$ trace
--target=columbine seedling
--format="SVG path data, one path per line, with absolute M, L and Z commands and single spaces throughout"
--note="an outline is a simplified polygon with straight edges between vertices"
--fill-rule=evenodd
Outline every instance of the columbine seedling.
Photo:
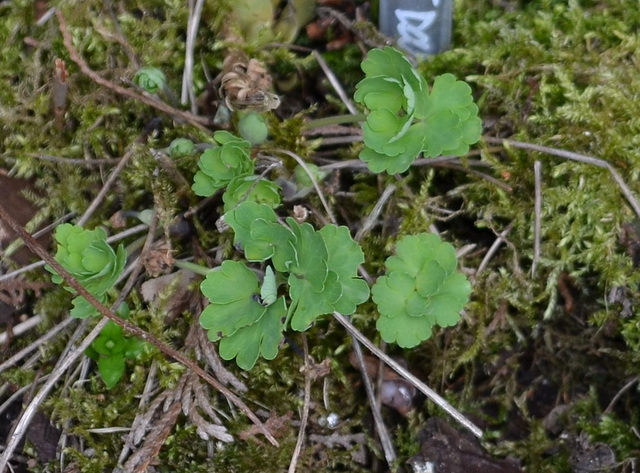
M 220 341 L 219 349 L 222 359 L 235 359 L 239 367 L 248 370 L 254 366 L 259 356 L 269 360 L 276 356 L 284 331 L 289 327 L 297 331 L 307 330 L 320 316 L 334 312 L 350 315 L 369 298 L 370 291 L 366 282 L 358 277 L 358 268 L 364 261 L 364 254 L 345 226 L 326 225 L 319 230 L 289 217 L 281 224 L 273 209 L 280 204 L 279 186 L 253 174 L 255 164 L 250 154 L 251 143 L 226 131 L 218 131 L 213 134 L 217 145 L 201 154 L 192 188 L 197 195 L 208 196 L 224 187 L 225 220 L 235 233 L 234 244 L 242 248 L 248 261 L 266 264 L 262 282 L 243 262 L 229 260 L 208 273 L 200 288 L 210 302 L 199 318 L 211 341 Z M 481 125 L 469 86 L 448 74 L 436 78 L 432 90 L 401 54 L 392 48 L 372 50 L 361 66 L 367 76 L 357 86 L 355 99 L 371 110 L 363 127 L 365 147 L 360 156 L 372 171 L 395 173 L 405 171 L 420 152 L 429 157 L 445 153 L 464 154 L 479 137 Z M 377 327 L 383 339 L 409 349 L 429 338 L 434 325 L 449 326 L 458 322 L 460 311 L 469 298 L 470 286 L 465 277 L 456 271 L 457 263 L 454 248 L 435 235 L 421 234 L 402 238 L 397 245 L 397 255 L 386 260 L 387 273 L 379 278 L 371 292 L 380 312 Z M 67 224 L 58 227 L 56 259 L 102 302 L 124 268 L 126 257 L 121 244 L 116 252 L 107 244 L 104 229 L 87 230 Z M 92 346 L 102 377 L 110 388 L 123 375 L 125 358 L 137 356 L 141 342 L 123 336 L 121 327 L 110 322 Z M 71 315 L 84 318 L 98 313 L 84 298 L 76 297 Z M 193 143 L 187 140 L 175 140 L 170 147 L 171 156 L 193 153 Z M 296 179 L 304 187 L 307 179 L 297 170 Z M 324 177 L 311 164 L 316 179 Z M 53 281 L 59 284 L 63 280 L 54 273 Z
M 153 67 L 143 67 L 138 70 L 135 75 L 133 81 L 141 88 L 150 93 L 154 94 L 160 91 L 165 90 L 167 81 L 164 73 L 160 69 Z
M 372 290 L 373 301 L 377 304 L 380 317 L 377 322 L 377 327 L 383 339 L 389 343 L 396 343 L 403 348 L 411 348 L 430 337 L 433 325 L 448 326 L 456 325 L 460 317 L 459 313 L 467 302 L 472 288 L 465 276 L 457 271 L 457 260 L 453 246 L 441 240 L 437 235 L 429 234 L 408 235 L 397 243 L 396 256 L 389 257 L 386 261 L 387 274 L 378 279 Z
M 263 282 L 243 262 L 227 261 L 209 273 L 201 285 L 202 292 L 211 301 L 199 318 L 211 341 L 220 341 L 220 354 L 226 361 L 234 358 L 241 369 L 251 369 L 259 357 L 274 359 L 286 328 L 301 331 L 308 329 L 318 317 L 335 311 L 348 315 L 369 298 L 369 287 L 357 274 L 364 257 L 361 247 L 351 238 L 348 228 L 328 225 L 319 230 L 288 217 L 284 225 L 272 210 L 280 204 L 279 187 L 252 174 L 254 165 L 250 157 L 250 143 L 225 132 L 216 132 L 215 139 L 221 145 L 202 154 L 193 188 L 198 195 L 209 195 L 224 186 L 225 220 L 235 233 L 234 244 L 242 249 L 248 261 L 266 264 Z M 369 109 L 363 129 L 365 147 L 359 156 L 373 172 L 399 173 L 407 170 L 420 152 L 429 157 L 445 154 L 463 155 L 480 138 L 481 122 L 468 85 L 448 74 L 437 77 L 430 92 L 425 80 L 396 49 L 373 49 L 361 66 L 366 76 L 358 85 L 354 99 Z M 460 311 L 468 300 L 471 285 L 458 270 L 454 248 L 435 235 L 420 234 L 405 237 L 397 243 L 397 255 L 386 260 L 387 273 L 379 278 L 371 290 L 380 315 L 376 326 L 385 341 L 410 348 L 429 338 L 434 325 L 451 326 L 458 322 Z M 300 168 L 294 173 L 301 188 L 310 188 L 310 179 Z M 318 181 L 325 177 L 315 165 L 308 164 Z
M 363 128 L 365 147 L 359 158 L 366 162 L 372 172 L 400 173 L 406 171 L 419 153 L 432 157 L 447 154 L 460 156 L 468 152 L 469 146 L 479 140 L 481 133 L 481 121 L 477 115 L 478 109 L 473 100 L 470 87 L 464 81 L 457 81 L 453 75 L 445 74 L 436 78 L 431 91 L 423 77 L 415 71 L 407 59 L 398 51 L 390 47 L 371 50 L 361 66 L 367 77 L 357 84 L 354 99 L 370 110 Z
M 225 131 L 216 131 L 213 136 L 218 145 L 204 151 L 200 157 L 198 164 L 199 170 L 194 177 L 193 191 L 200 196 L 210 196 L 220 189 L 225 187 L 236 177 L 242 174 L 253 173 L 254 169 L 254 162 L 251 158 L 250 153 L 251 143 Z
M 243 262 L 225 261 L 219 269 L 211 271 L 201 285 L 202 292 L 211 302 L 200 315 L 200 323 L 207 330 L 211 340 L 220 340 L 220 354 L 225 360 L 236 358 L 237 365 L 244 369 L 252 369 L 259 355 L 267 359 L 275 358 L 283 332 L 288 326 L 297 331 L 306 330 L 319 316 L 337 311 L 351 315 L 358 305 L 369 298 L 369 289 L 366 283 L 357 277 L 358 266 L 365 261 L 362 251 L 351 237 L 347 228 L 328 225 L 317 231 L 308 223 L 300 224 L 291 218 L 287 218 L 287 226 L 280 224 L 275 213 L 268 205 L 248 201 L 242 203 L 225 215 L 225 219 L 235 232 L 234 243 L 243 246 L 248 261 L 263 262 L 270 260 L 273 267 L 268 266 L 261 288 L 255 274 Z M 286 281 L 290 303 L 288 308 L 284 296 L 277 298 L 277 280 Z
M 112 321 L 108 321 L 98 337 L 93 341 L 86 353 L 91 359 L 97 362 L 99 375 L 105 383 L 107 390 L 113 388 L 124 374 L 126 359 L 134 360 L 141 356 L 147 349 L 148 344 L 141 339 L 136 337 L 128 337 L 124 335 L 122 327 Z M 117 312 L 122 318 L 128 318 L 129 308 L 124 302 L 120 307 Z
M 87 230 L 79 226 L 70 224 L 62 224 L 56 228 L 55 239 L 58 243 L 55 259 L 70 273 L 94 296 L 101 302 L 105 302 L 107 293 L 113 286 L 123 271 L 126 261 L 126 253 L 123 246 L 119 245 L 116 252 L 106 241 L 107 234 L 101 227 L 94 230 Z M 79 296 L 73 300 L 73 308 L 70 313 L 74 318 L 87 318 L 98 314 L 97 310 L 83 297 Z M 64 280 L 48 265 L 44 267 L 53 274 L 52 281 L 57 284 L 61 284 Z M 76 291 L 69 287 L 64 287 L 74 295 Z

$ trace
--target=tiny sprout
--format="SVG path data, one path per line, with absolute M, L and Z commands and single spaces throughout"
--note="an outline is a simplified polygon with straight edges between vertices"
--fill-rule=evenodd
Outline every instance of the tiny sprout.
M 161 90 L 164 90 L 166 83 L 166 76 L 160 69 L 152 67 L 143 67 L 136 72 L 133 81 L 141 88 L 150 93 L 154 94 Z
M 195 150 L 195 146 L 193 142 L 186 138 L 175 138 L 170 144 L 168 148 L 168 153 L 172 158 L 176 158 L 186 156 L 193 154 Z
M 99 336 L 92 342 L 91 346 L 87 349 L 86 354 L 98 364 L 98 371 L 107 388 L 110 389 L 114 387 L 124 374 L 126 359 L 136 359 L 145 352 L 147 345 L 143 340 L 135 337 L 128 337 L 124 335 L 122 327 L 110 320 L 102 330 Z M 123 303 L 117 311 L 120 316 L 124 318 L 128 318 L 129 312 L 128 304 Z

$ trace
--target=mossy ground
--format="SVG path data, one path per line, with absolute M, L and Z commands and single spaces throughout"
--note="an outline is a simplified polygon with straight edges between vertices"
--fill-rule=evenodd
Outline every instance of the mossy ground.
M 338 192 L 326 191 L 343 223 L 357 222 L 373 208 L 382 190 L 391 183 L 399 187 L 383 213 L 383 225 L 363 240 L 369 273 L 378 275 L 399 236 L 427 230 L 434 223 L 454 245 L 476 244 L 474 251 L 462 259 L 463 268 L 475 269 L 498 234 L 512 224 L 505 243 L 474 282 L 473 296 L 458 327 L 438 331 L 435 337 L 411 352 L 388 347 L 392 355 L 405 358 L 410 369 L 484 427 L 486 447 L 497 455 L 519 457 L 529 472 L 569 472 L 574 439 L 582 432 L 614 449 L 621 471 L 630 471 L 630 461 L 640 455 L 638 432 L 640 397 L 637 382 L 605 414 L 605 408 L 627 381 L 640 374 L 640 315 L 633 309 L 640 302 L 636 218 L 607 169 L 533 152 L 481 143 L 481 168 L 412 168 L 402 179 L 344 172 L 328 181 Z M 625 1 L 456 1 L 453 48 L 418 67 L 428 80 L 447 71 L 472 84 L 487 136 L 511 138 L 595 156 L 614 165 L 635 194 L 640 194 L 640 55 L 640 3 Z M 85 210 L 112 168 L 86 167 L 44 161 L 31 156 L 41 154 L 78 159 L 119 158 L 153 118 L 162 117 L 153 141 L 135 147 L 133 160 L 87 226 L 106 225 L 116 209 L 139 210 L 155 206 L 166 229 L 182 211 L 198 202 L 194 195 L 175 196 L 179 186 L 154 158 L 149 148 L 163 148 L 178 136 L 209 144 L 213 136 L 96 85 L 79 71 L 64 46 L 55 19 L 36 26 L 32 1 L 0 2 L 0 139 L 0 164 L 18 176 L 36 178 L 31 196 L 40 208 L 33 225 Z M 94 452 L 89 456 L 76 445 L 66 453 L 80 471 L 111 471 L 122 445 L 121 434 L 92 434 L 88 429 L 131 425 L 152 359 L 160 364 L 160 386 L 173 387 L 183 371 L 158 354 L 128 369 L 126 379 L 107 392 L 94 371 L 88 383 L 53 392 L 43 410 Z M 217 449 L 212 456 L 192 425 L 181 417 L 160 452 L 158 471 L 286 471 L 298 431 L 291 425 L 277 448 L 247 440 Z M 120 28 L 140 64 L 162 68 L 174 90 L 179 88 L 184 62 L 187 10 L 183 2 L 146 0 L 130 4 L 117 13 Z M 336 322 L 324 320 L 309 333 L 309 345 L 315 360 L 330 359 L 329 408 L 340 415 L 339 433 L 371 432 L 370 415 L 357 374 L 349 364 L 350 339 Z M 124 48 L 104 33 L 115 28 L 107 1 L 63 2 L 55 2 L 67 19 L 76 46 L 91 68 L 114 82 L 132 78 L 135 70 Z M 292 409 L 298 417 L 304 380 L 299 354 L 287 347 L 274 362 L 261 361 L 243 378 L 249 387 L 247 402 L 282 415 Z M 328 93 L 313 59 L 277 47 L 259 51 L 258 56 L 283 77 L 297 71 L 299 84 L 293 92 L 299 112 Z M 205 66 L 217 75 L 226 51 L 216 35 L 225 16 L 211 1 L 204 10 L 196 45 L 195 92 L 205 89 Z M 181 257 L 221 244 L 227 257 L 233 254 L 229 235 L 219 235 L 214 226 L 221 204 L 215 201 L 194 217 L 194 237 L 174 244 Z M 425 401 L 408 420 L 384 411 L 403 461 L 419 449 L 417 433 L 425 417 L 438 412 Z M 371 464 L 359 465 L 345 448 L 323 452 L 308 446 L 301 456 L 299 468 L 321 471 L 371 471 Z M 56 129 L 52 116 L 50 90 L 53 59 L 64 58 L 70 73 L 67 119 L 63 130 Z M 312 159 L 310 143 L 300 140 L 300 117 L 274 115 L 270 122 L 277 145 Z M 327 54 L 327 61 L 350 91 L 359 79 L 360 50 L 352 44 L 341 52 Z M 188 329 L 189 317 L 169 328 L 135 299 L 139 324 L 179 347 Z M 534 229 L 534 160 L 541 160 L 543 196 L 540 259 L 532 276 Z M 60 289 L 44 294 L 34 309 L 46 317 L 40 333 L 64 317 L 65 292 Z M 329 414 L 322 405 L 322 382 L 315 382 L 312 392 L 313 407 L 309 432 L 332 433 L 318 424 L 318 417 Z M 376 337 L 372 304 L 364 304 L 352 320 L 372 339 Z M 42 371 L 50 370 L 65 343 L 62 339 L 43 348 Z M 569 405 L 555 432 L 545 429 L 543 421 L 555 406 Z M 32 380 L 33 373 L 16 368 L 1 375 L 17 388 Z M 342 113 L 340 101 L 334 97 L 317 103 L 315 114 Z M 189 179 L 196 170 L 196 157 L 179 158 L 175 166 Z M 239 417 L 227 425 L 235 435 L 249 425 Z M 338 150 L 340 157 L 355 158 L 358 146 Z M 14 352 L 31 340 L 16 339 L 10 350 Z M 476 169 L 504 184 L 469 173 Z M 372 453 L 382 458 L 371 437 Z M 624 299 L 610 297 L 616 287 Z M 309 206 L 321 208 L 313 196 Z

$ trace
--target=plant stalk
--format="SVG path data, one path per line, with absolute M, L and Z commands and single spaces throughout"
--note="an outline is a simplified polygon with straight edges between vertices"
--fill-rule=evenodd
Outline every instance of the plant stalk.
M 306 122 L 302 127 L 303 130 L 307 130 L 317 128 L 328 126 L 354 123 L 358 122 L 362 122 L 366 120 L 367 116 L 366 114 L 349 114 L 347 115 L 341 115 L 317 119 Z

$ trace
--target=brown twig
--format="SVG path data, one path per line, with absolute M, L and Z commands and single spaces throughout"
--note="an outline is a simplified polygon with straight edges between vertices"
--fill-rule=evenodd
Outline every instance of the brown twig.
M 594 165 L 594 166 L 607 169 L 620 188 L 624 196 L 638 217 L 640 217 L 640 204 L 623 179 L 613 166 L 609 163 L 601 159 L 568 151 L 535 144 L 485 136 L 484 141 L 488 143 L 501 144 L 517 148 L 530 150 L 564 158 L 569 160 Z
M 289 467 L 288 473 L 295 473 L 298 460 L 304 442 L 305 432 L 308 421 L 310 402 L 311 380 L 311 367 L 309 361 L 309 355 L 308 342 L 305 333 L 302 333 L 302 337 L 304 356 L 304 365 L 305 379 L 304 398 L 303 409 L 298 436 L 296 444 Z
M 139 101 L 171 116 L 183 120 L 204 131 L 208 131 L 207 127 L 213 124 L 208 118 L 196 116 L 188 112 L 176 109 L 162 102 L 140 94 L 131 90 L 118 85 L 102 77 L 90 68 L 86 62 L 80 55 L 73 45 L 72 37 L 68 29 L 66 21 L 61 11 L 57 9 L 56 13 L 59 23 L 59 28 L 63 37 L 63 42 L 69 53 L 70 57 L 79 67 L 81 72 L 98 84 L 115 92 L 126 97 Z
M 101 203 L 118 177 L 134 154 L 136 144 L 143 143 L 148 137 L 150 133 L 149 130 L 145 130 L 137 137 L 124 155 L 123 155 L 118 164 L 113 170 L 100 190 L 94 199 L 81 217 L 78 219 L 77 224 L 81 226 L 85 224 Z
M 128 321 L 123 319 L 106 307 L 91 294 L 42 247 L 0 204 L 0 216 L 25 242 L 29 249 L 45 261 L 58 274 L 63 278 L 66 283 L 98 310 L 101 314 L 124 328 L 129 334 L 139 337 L 153 345 L 166 355 L 176 360 L 194 372 L 238 407 L 254 423 L 274 446 L 279 446 L 277 440 L 266 430 L 261 422 L 253 412 L 247 407 L 245 403 L 227 388 L 207 373 L 193 361 L 180 352 L 163 343 L 153 335 L 147 332 Z

